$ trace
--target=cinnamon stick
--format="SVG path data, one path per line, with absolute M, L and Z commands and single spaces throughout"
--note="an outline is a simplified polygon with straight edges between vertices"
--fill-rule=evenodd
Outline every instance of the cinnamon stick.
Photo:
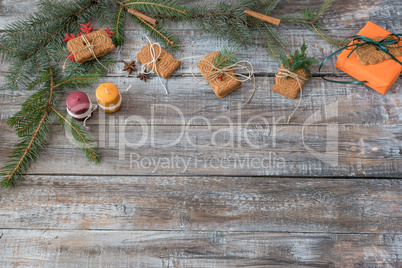
M 272 17 L 259 13 L 249 10 L 244 10 L 244 13 L 253 17 L 269 23 L 279 26 L 281 22 L 281 20 L 276 18 Z
M 154 25 L 158 25 L 160 23 L 157 20 L 150 17 L 142 13 L 137 10 L 131 8 L 127 8 L 127 11 L 131 14 L 150 23 Z

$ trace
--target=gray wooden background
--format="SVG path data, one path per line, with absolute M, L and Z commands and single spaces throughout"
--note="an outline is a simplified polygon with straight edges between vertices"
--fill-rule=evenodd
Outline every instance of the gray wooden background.
M 0 267 L 238 267 L 296 266 L 303 267 L 401 267 L 402 241 L 401 232 L 402 190 L 402 107 L 401 78 L 384 97 L 366 86 L 329 84 L 317 76 L 317 66 L 313 67 L 314 76 L 305 87 L 302 105 L 289 126 L 284 121 L 298 104 L 271 91 L 278 61 L 268 56 L 261 40 L 255 40 L 255 44 L 243 53 L 243 57 L 250 60 L 255 68 L 257 92 L 250 105 L 243 105 L 252 92 L 252 83 L 248 83 L 224 99 L 218 99 L 206 83 L 200 84 L 194 91 L 190 91 L 195 81 L 188 73 L 195 60 L 185 61 L 173 77 L 164 82 L 170 94 L 166 95 L 155 76 L 148 82 L 111 75 L 103 78 L 91 88 L 82 89 L 95 101 L 94 90 L 101 82 L 113 82 L 122 90 L 132 85 L 131 89 L 123 94 L 123 107 L 117 114 L 108 115 L 98 112 L 88 122 L 88 130 L 99 145 L 104 160 L 98 165 L 89 164 L 81 151 L 70 143 L 58 123 L 54 123 L 49 144 L 19 187 L 11 191 L 0 189 Z M 395 33 L 402 33 L 402 6 L 399 0 L 371 0 L 357 1 L 337 0 L 323 20 L 324 28 L 331 36 L 340 38 L 353 35 L 370 20 Z M 7 117 L 17 112 L 30 93 L 23 89 L 11 91 L 5 89 L 4 78 L 8 66 L 0 66 L 0 165 L 4 164 L 13 144 L 17 141 L 15 133 L 6 126 Z M 182 48 L 174 54 L 176 58 L 203 56 L 221 48 L 227 42 L 198 32 L 192 24 L 169 21 L 168 25 L 182 41 Z M 279 29 L 292 51 L 306 41 L 312 55 L 321 60 L 335 50 L 308 29 L 283 24 Z M 7 24 L 23 17 L 35 10 L 34 1 L 0 0 L 0 32 Z M 120 60 L 131 61 L 146 43 L 143 30 L 129 22 L 125 47 L 112 53 Z M 285 0 L 277 7 L 277 15 L 304 11 L 306 5 L 318 7 L 322 1 Z M 335 57 L 324 67 L 324 73 L 343 79 L 349 78 L 335 68 Z M 263 167 L 251 164 L 240 165 L 236 158 L 247 159 L 272 159 Z M 163 167 L 157 165 L 158 159 L 165 159 L 171 165 Z M 185 168 L 182 159 L 188 163 Z

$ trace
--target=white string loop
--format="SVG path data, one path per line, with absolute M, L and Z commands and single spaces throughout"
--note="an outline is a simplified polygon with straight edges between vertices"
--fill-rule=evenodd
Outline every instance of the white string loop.
M 160 83 L 164 89 L 167 95 L 168 93 L 169 95 L 168 91 L 162 81 L 160 77 L 160 75 L 158 71 L 157 64 L 158 60 L 161 55 L 162 49 L 159 43 L 152 43 L 148 37 L 149 36 L 145 35 L 150 45 L 150 53 L 152 60 L 152 61 L 143 64 L 141 68 L 141 72 L 148 75 L 149 74 L 154 70 L 158 77 L 158 79 Z M 156 56 L 156 52 L 154 46 L 160 47 L 159 48 L 159 52 L 158 56 Z M 151 70 L 148 72 L 145 70 L 147 69 Z
M 67 107 L 67 111 L 70 116 L 76 119 L 80 120 L 85 118 L 83 125 L 86 126 L 86 121 L 91 118 L 93 113 L 98 107 L 98 105 L 96 105 L 93 109 L 93 105 L 91 100 L 89 98 L 90 106 L 86 113 L 80 114 L 79 115 L 72 113 Z

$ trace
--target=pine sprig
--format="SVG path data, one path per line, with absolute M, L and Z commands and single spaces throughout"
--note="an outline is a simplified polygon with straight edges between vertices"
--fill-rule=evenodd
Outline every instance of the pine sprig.
M 81 148 L 86 155 L 87 159 L 92 162 L 96 163 L 100 163 L 101 156 L 99 152 L 94 148 L 95 143 L 91 137 L 87 134 L 82 126 L 78 122 L 73 119 L 69 119 L 65 114 L 59 111 L 52 107 L 52 109 L 56 116 L 62 127 L 66 129 L 70 132 L 77 143 Z
M 7 163 L 2 169 L 0 185 L 6 187 L 14 187 L 36 160 L 39 156 L 40 150 L 43 149 L 47 142 L 51 125 L 51 118 L 54 114 L 61 121 L 62 125 L 68 124 L 71 128 L 72 134 L 83 148 L 89 160 L 98 163 L 101 155 L 93 148 L 93 141 L 88 135 L 83 128 L 79 126 L 77 122 L 70 122 L 59 112 L 55 108 L 60 97 L 63 88 L 72 88 L 85 87 L 95 82 L 99 75 L 97 74 L 87 74 L 83 75 L 74 73 L 64 78 L 61 73 L 57 68 L 50 66 L 48 71 L 42 73 L 34 82 L 31 86 L 31 90 L 35 88 L 37 91 L 27 100 L 22 105 L 22 109 L 10 118 L 7 122 L 8 126 L 15 129 L 20 140 L 12 152 Z
M 12 63 L 7 76 L 7 83 L 9 88 L 25 87 L 43 71 L 47 70 L 52 62 L 55 62 L 54 56 L 54 52 L 62 41 L 65 32 L 79 32 L 79 22 L 88 20 L 90 17 L 95 16 L 106 19 L 104 7 L 108 1 L 106 0 L 77 0 L 73 3 L 63 1 L 43 0 L 39 5 L 39 11 L 30 16 L 25 20 L 21 20 L 11 24 L 6 27 L 4 35 L 1 40 L 0 55 L 3 60 L 7 57 L 7 60 Z
M 179 4 L 179 1 L 175 0 L 133 0 L 124 2 L 124 6 L 129 8 L 133 8 L 137 10 L 142 12 L 149 13 L 152 15 L 156 15 L 156 14 L 164 16 L 168 16 L 171 18 L 187 18 L 188 14 L 185 7 Z
M 241 1 L 236 4 L 231 4 L 225 1 L 219 1 L 213 8 L 209 5 L 197 5 L 189 10 L 191 14 L 190 19 L 195 22 L 198 29 L 216 36 L 228 39 L 231 44 L 235 46 L 247 47 L 250 43 L 251 39 L 251 34 L 248 26 L 246 14 L 244 12 L 245 9 L 252 9 L 256 7 L 256 1 Z
M 216 68 L 221 69 L 230 66 L 238 62 L 237 55 L 238 57 L 238 52 L 236 48 L 232 47 L 223 47 L 212 59 L 213 64 Z
M 6 165 L 3 167 L 1 176 L 3 179 L 0 184 L 3 187 L 11 188 L 16 186 L 17 182 L 23 178 L 23 176 L 31 166 L 31 163 L 36 161 L 41 149 L 44 148 L 47 143 L 51 121 L 49 117 L 49 109 L 45 108 L 39 120 L 35 118 L 36 122 L 32 124 L 33 131 L 29 131 L 21 137 L 19 143 L 15 145 L 13 150 Z M 17 128 L 18 131 L 21 131 L 21 128 Z
M 283 66 L 287 69 L 293 72 L 299 69 L 303 69 L 306 75 L 311 76 L 310 67 L 311 66 L 318 63 L 317 59 L 313 57 L 308 57 L 306 53 L 307 47 L 307 46 L 304 42 L 300 50 L 298 49 L 291 55 L 286 56 L 286 55 L 281 54 L 279 57 Z
M 179 42 L 177 38 L 171 33 L 169 32 L 161 26 L 159 25 L 153 25 L 142 19 L 137 17 L 130 14 L 129 13 L 129 17 L 131 17 L 135 22 L 141 26 L 147 31 L 149 35 L 155 39 L 163 45 L 166 44 L 166 46 L 171 48 L 175 50 L 179 48 L 178 44 Z
M 126 14 L 129 9 L 134 9 L 138 11 L 148 13 L 149 15 L 166 17 L 172 19 L 181 19 L 188 18 L 188 14 L 185 8 L 179 4 L 178 0 L 142 0 L 138 1 L 134 0 L 121 2 L 122 1 L 114 0 L 120 6 L 114 17 L 114 29 L 117 34 L 114 38 L 117 45 L 122 45 L 124 42 L 124 23 L 123 21 Z M 162 26 L 152 24 L 139 17 L 129 14 L 134 21 L 145 29 L 148 33 L 150 35 L 163 45 L 166 44 L 166 46 L 174 49 L 178 49 L 178 42 L 176 37 Z
M 20 139 L 19 143 L 15 145 L 14 149 L 11 154 L 7 163 L 2 169 L 3 173 L 0 175 L 3 179 L 1 182 L 1 186 L 6 187 L 14 187 L 19 179 L 20 180 L 30 167 L 32 162 L 35 162 L 38 157 L 40 150 L 46 145 L 49 134 L 49 130 L 51 123 L 49 115 L 54 101 L 55 94 L 53 86 L 54 80 L 52 67 L 49 68 L 50 78 L 46 83 L 49 83 L 50 87 L 43 90 L 34 95 L 23 104 L 22 110 L 8 120 L 8 125 L 15 128 Z M 42 95 L 47 95 L 49 98 L 42 98 Z
M 330 7 L 335 0 L 325 0 L 319 9 L 317 10 L 307 7 L 303 15 L 286 15 L 281 17 L 283 23 L 298 25 L 311 28 L 317 35 L 329 43 L 338 47 L 340 47 L 344 45 L 343 41 L 328 37 L 326 33 L 322 29 L 321 25 L 319 21 L 324 14 Z
M 124 44 L 125 38 L 125 19 L 127 12 L 126 8 L 122 5 L 121 7 L 117 9 L 113 18 L 113 26 L 112 28 L 115 33 L 112 37 L 113 40 L 116 45 L 121 46 Z

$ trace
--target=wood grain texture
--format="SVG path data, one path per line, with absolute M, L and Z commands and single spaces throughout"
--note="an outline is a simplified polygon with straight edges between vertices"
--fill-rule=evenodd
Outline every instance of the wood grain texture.
M 316 234 L 305 234 L 291 233 L 287 234 L 267 233 L 200 232 L 142 232 L 72 231 L 3 230 L 3 237 L 0 241 L 0 262 L 1 266 L 52 267 L 173 267 L 268 267 L 286 266 L 309 267 L 397 267 L 401 265 L 401 235 L 362 234 L 358 235 Z
M 204 117 L 214 126 L 231 124 L 228 120 L 237 125 L 243 125 L 253 117 L 253 124 L 271 124 L 274 120 L 281 124 L 288 120 L 278 120 L 282 117 L 288 117 L 291 112 L 296 107 L 299 100 L 291 100 L 273 92 L 271 88 L 275 82 L 275 77 L 256 77 L 256 93 L 252 101 L 248 105 L 244 104 L 253 91 L 253 82 L 245 83 L 242 87 L 223 99 L 218 99 L 207 83 L 201 83 L 191 92 L 196 80 L 189 77 L 171 78 L 165 82 L 170 94 L 166 95 L 163 88 L 155 77 L 146 83 L 138 79 L 109 77 L 101 79 L 91 87 L 81 89 L 96 103 L 95 90 L 100 83 L 113 81 L 122 91 L 132 85 L 128 92 L 123 92 L 123 106 L 118 113 L 107 116 L 107 122 L 112 118 L 117 125 L 126 124 L 125 119 L 131 116 L 139 116 L 148 122 L 152 122 L 157 125 L 182 125 L 184 120 L 194 125 L 206 125 L 203 120 L 191 120 L 197 117 Z M 303 125 L 310 116 L 317 112 L 322 114 L 322 119 L 317 121 L 313 125 L 326 125 L 336 123 L 340 125 L 402 125 L 402 79 L 398 80 L 394 87 L 384 96 L 365 86 L 337 85 L 327 83 L 319 78 L 310 78 L 303 91 L 303 102 L 291 121 L 291 125 Z M 7 90 L 0 90 L 0 122 L 4 122 L 20 109 L 20 105 L 29 97 L 32 92 L 22 89 L 13 91 Z M 66 111 L 65 98 L 74 90 L 70 90 L 65 92 L 61 102 L 57 107 L 61 110 Z M 98 114 L 86 123 L 93 125 L 104 124 Z M 337 108 L 337 116 L 332 117 L 326 111 L 335 104 Z M 4 84 L 4 80 L 0 79 L 0 89 Z M 181 117 L 177 110 L 181 112 Z
M 93 125 L 89 126 L 89 131 L 101 147 L 103 158 L 101 164 L 97 165 L 88 164 L 84 154 L 68 140 L 59 126 L 52 128 L 48 146 L 43 151 L 39 160 L 31 169 L 30 174 L 107 175 L 231 175 L 320 177 L 324 176 L 371 177 L 391 177 L 400 178 L 402 173 L 402 159 L 400 143 L 401 126 L 309 126 L 266 126 L 254 125 L 233 127 L 232 129 L 210 126 L 119 126 L 112 124 L 106 127 Z M 14 132 L 3 126 L 1 148 L 0 162 L 5 162 L 11 146 L 17 142 Z
M 304 232 L 325 233 L 329 231 L 335 233 L 401 233 L 402 189 L 402 180 L 342 179 L 312 179 L 237 177 L 178 177 L 158 176 L 142 177 L 122 176 L 29 176 L 15 191 L 0 190 L 1 224 L 0 228 L 37 229 L 60 229 L 69 230 L 90 229 L 138 231 L 142 230 L 207 231 Z
M 131 89 L 123 94 L 123 106 L 119 113 L 106 116 L 98 111 L 88 123 L 88 131 L 99 145 L 103 158 L 100 165 L 88 164 L 83 153 L 70 143 L 56 121 L 52 127 L 49 144 L 31 170 L 31 174 L 13 191 L 0 189 L 0 267 L 290 267 L 401 267 L 402 245 L 401 227 L 402 191 L 402 78 L 384 97 L 368 87 L 328 84 L 318 77 L 318 65 L 312 69 L 314 77 L 305 85 L 302 105 L 289 126 L 284 123 L 297 104 L 297 100 L 291 101 L 271 91 L 279 61 L 268 56 L 262 40 L 256 39 L 249 49 L 242 51 L 242 56 L 252 61 L 256 76 L 257 93 L 250 105 L 243 105 L 252 92 L 252 84 L 248 83 L 224 99 L 218 99 L 206 82 L 190 92 L 196 80 L 189 76 L 191 67 L 198 59 L 186 60 L 169 80 L 164 81 L 170 93 L 165 95 L 155 76 L 148 82 L 107 75 L 91 88 L 81 89 L 94 99 L 94 89 L 102 82 L 113 82 L 122 90 L 132 85 Z M 322 20 L 324 30 L 332 37 L 341 38 L 353 35 L 370 20 L 395 33 L 402 33 L 402 7 L 399 0 L 369 0 L 361 1 L 337 0 Z M 17 142 L 15 132 L 7 128 L 6 121 L 31 94 L 24 89 L 5 90 L 4 79 L 9 65 L 1 64 L 0 72 L 0 165 L 4 164 L 13 144 Z M 226 41 L 198 32 L 192 23 L 164 22 L 165 26 L 180 38 L 182 46 L 174 55 L 177 59 L 193 56 L 204 56 L 226 45 Z M 291 52 L 305 41 L 309 46 L 309 54 L 321 60 L 336 50 L 307 28 L 283 24 L 278 28 Z M 147 42 L 140 27 L 128 20 L 126 45 L 112 52 L 116 59 L 127 61 L 136 59 L 136 55 Z M 8 23 L 21 19 L 36 9 L 32 1 L 16 0 L 0 0 L 0 35 Z M 282 1 L 271 15 L 278 17 L 287 13 L 302 13 L 307 6 L 318 7 L 322 1 L 308 0 Z M 323 74 L 345 80 L 350 78 L 335 68 L 335 56 L 323 67 Z M 139 118 L 146 126 L 146 139 L 138 146 L 132 145 L 144 138 Z M 217 3 L 211 0 L 185 2 L 188 3 Z M 184 128 L 184 135 L 174 145 L 165 146 L 179 138 Z M 118 63 L 114 70 L 120 72 L 124 64 Z M 263 166 L 251 159 L 264 160 Z M 61 102 L 60 111 L 66 107 Z

